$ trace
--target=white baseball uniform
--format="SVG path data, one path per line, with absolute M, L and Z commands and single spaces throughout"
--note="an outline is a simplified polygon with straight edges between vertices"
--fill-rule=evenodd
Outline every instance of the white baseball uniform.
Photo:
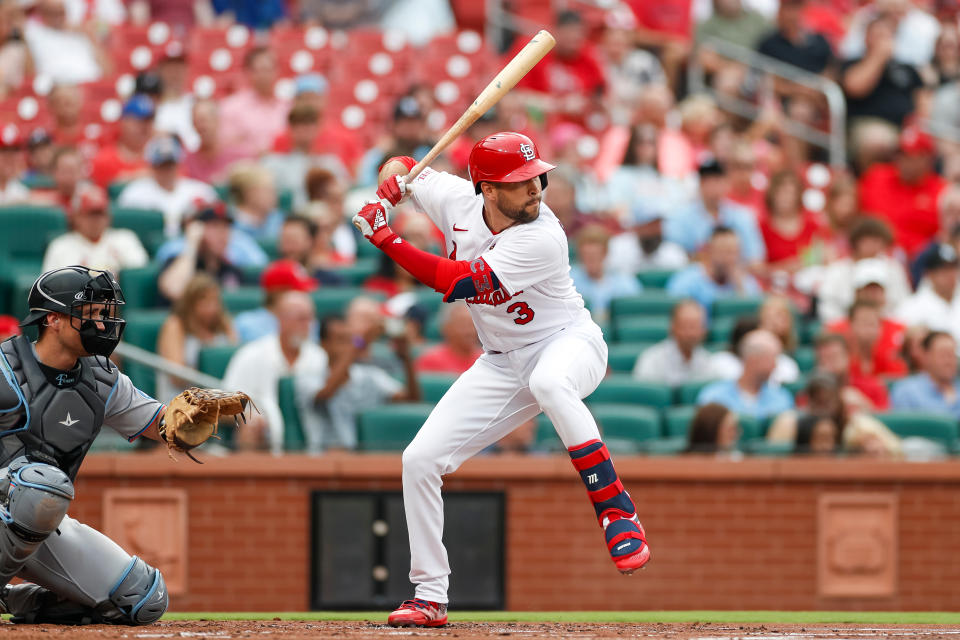
M 600 437 L 597 425 L 582 399 L 594 391 L 606 372 L 607 350 L 600 328 L 593 322 L 570 278 L 567 238 L 556 216 L 542 203 L 536 220 L 492 233 L 483 219 L 483 199 L 468 180 L 427 168 L 414 180 L 412 202 L 429 216 L 444 234 L 447 255 L 460 261 L 483 257 L 502 286 L 466 300 L 485 351 L 475 364 L 458 379 L 439 402 L 403 455 L 403 492 L 411 549 L 411 581 L 416 584 L 416 597 L 446 604 L 450 569 L 443 544 L 442 475 L 454 472 L 463 462 L 543 411 L 551 420 L 563 444 L 569 448 Z

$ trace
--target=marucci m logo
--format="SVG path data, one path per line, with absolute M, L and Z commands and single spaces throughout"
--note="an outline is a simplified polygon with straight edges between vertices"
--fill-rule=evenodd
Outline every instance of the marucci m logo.
M 521 144 L 519 147 L 520 152 L 527 161 L 533 160 L 536 156 L 534 149 L 531 145 L 525 144 Z

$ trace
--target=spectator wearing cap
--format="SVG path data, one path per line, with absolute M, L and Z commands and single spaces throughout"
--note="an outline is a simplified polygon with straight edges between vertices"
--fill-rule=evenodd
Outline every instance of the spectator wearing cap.
M 431 373 L 459 375 L 469 369 L 483 352 L 477 334 L 468 306 L 460 301 L 442 307 L 439 319 L 443 342 L 424 351 L 416 360 L 414 366 L 419 373 Z
M 23 174 L 23 179 L 32 183 L 44 183 L 48 185 L 52 181 L 51 170 L 55 147 L 48 131 L 44 128 L 39 127 L 32 130 L 26 140 L 26 168 Z
M 874 284 L 870 292 L 880 289 L 875 295 L 883 295 L 882 306 L 886 313 L 891 313 L 912 293 L 905 269 L 900 262 L 890 256 L 892 245 L 892 235 L 887 224 L 880 219 L 863 217 L 852 227 L 849 238 L 850 256 L 829 263 L 824 271 L 817 293 L 817 311 L 822 322 L 829 323 L 844 318 L 850 306 L 857 297 L 860 289 Z
M 715 401 L 740 415 L 746 415 L 758 420 L 774 418 L 794 407 L 793 396 L 771 378 L 781 351 L 780 341 L 770 332 L 762 329 L 758 329 L 749 333 L 744 337 L 741 347 L 741 356 L 744 370 L 738 379 L 713 382 L 704 387 L 698 394 L 696 404 L 702 406 Z
M 315 155 L 323 156 L 332 154 L 337 156 L 352 177 L 356 171 L 364 153 L 364 149 L 360 140 L 354 132 L 343 125 L 336 113 L 330 113 L 328 108 L 329 90 L 329 81 L 320 73 L 309 73 L 298 76 L 295 81 L 295 92 L 294 107 L 301 105 L 308 105 L 316 111 L 318 126 L 311 144 L 311 152 Z M 279 134 L 273 143 L 272 152 L 278 154 L 289 153 L 294 147 L 292 131 L 288 129 Z
M 173 307 L 172 311 L 161 326 L 157 341 L 157 354 L 170 362 L 197 369 L 200 350 L 206 347 L 221 346 L 237 343 L 237 335 L 230 317 L 222 302 L 221 292 L 217 282 L 207 274 L 199 273 L 188 282 L 183 294 Z M 158 373 L 156 395 L 163 398 L 172 398 L 191 385 L 182 380 Z
M 348 180 L 349 174 L 336 154 L 330 153 L 318 154 L 313 151 L 313 144 L 316 139 L 319 127 L 317 110 L 310 104 L 305 102 L 294 103 L 288 116 L 288 133 L 292 146 L 288 151 L 281 153 L 270 153 L 261 160 L 260 164 L 271 172 L 278 190 L 292 192 L 294 206 L 299 207 L 307 203 L 306 184 L 306 177 L 309 170 L 314 167 L 326 168 L 344 180 Z
M 895 244 L 900 247 L 912 258 L 925 247 L 930 238 L 936 234 L 939 226 L 937 204 L 941 192 L 946 186 L 946 181 L 934 171 L 935 145 L 930 135 L 910 125 L 900 135 L 900 148 L 894 162 L 875 164 L 862 175 L 859 187 L 861 211 L 881 217 L 887 221 L 893 229 Z
M 85 142 L 84 123 L 81 118 L 85 96 L 83 87 L 69 84 L 58 84 L 51 89 L 46 98 L 48 108 L 51 119 L 50 126 L 50 136 L 58 146 L 77 146 Z
M 156 97 L 157 105 L 155 127 L 158 132 L 164 132 L 178 136 L 185 149 L 192 151 L 196 150 L 200 143 L 198 134 L 193 125 L 192 113 L 194 102 L 194 97 L 188 88 L 188 69 L 186 51 L 182 42 L 173 40 L 164 45 L 158 63 L 156 73 L 160 81 L 160 93 Z
M 771 269 L 793 273 L 801 268 L 818 262 L 820 257 L 815 254 L 817 242 L 823 234 L 823 228 L 816 216 L 811 212 L 803 208 L 802 197 L 803 186 L 798 176 L 790 170 L 783 170 L 772 175 L 766 197 L 766 215 L 761 219 L 760 228 L 766 248 L 767 262 Z
M 528 104 L 543 111 L 552 117 L 553 122 L 562 121 L 583 122 L 585 116 L 590 110 L 601 106 L 607 85 L 601 58 L 588 36 L 588 28 L 579 12 L 565 9 L 557 15 L 555 36 L 557 43 L 550 53 L 519 81 L 517 88 L 526 98 Z M 518 42 L 511 54 L 516 53 L 526 43 Z
M 204 27 L 210 26 L 214 20 L 213 6 L 210 0 L 131 0 L 129 7 L 130 20 L 133 24 L 146 26 L 154 22 L 166 23 L 177 32 L 187 32 L 196 25 Z
M 48 77 L 57 83 L 67 83 L 74 84 L 91 82 L 99 79 L 112 68 L 110 61 L 96 41 L 86 31 L 72 28 L 67 24 L 67 15 L 64 0 L 38 0 L 36 14 L 38 19 L 28 21 L 25 27 L 24 36 L 34 62 L 36 74 Z
M 663 214 L 658 210 L 644 206 L 639 200 L 634 207 L 626 231 L 611 238 L 609 244 L 606 265 L 607 269 L 623 272 L 633 276 L 645 270 L 678 270 L 687 266 L 688 260 L 685 250 L 677 244 L 664 240 L 663 229 Z
M 624 272 L 608 270 L 605 265 L 611 234 L 603 227 L 592 223 L 579 231 L 576 240 L 576 262 L 570 267 L 570 276 L 587 304 L 594 318 L 605 319 L 609 316 L 609 307 L 613 299 L 635 295 L 642 291 L 642 286 L 634 276 Z
M 360 185 L 370 185 L 377 184 L 378 173 L 380 168 L 386 160 L 392 157 L 412 157 L 418 160 L 425 156 L 432 144 L 428 142 L 428 133 L 426 117 L 418 100 L 412 96 L 402 96 L 395 106 L 390 131 L 377 145 L 365 153 L 358 168 L 357 181 Z
M 149 260 L 148 254 L 137 236 L 132 230 L 112 228 L 106 193 L 101 188 L 87 184 L 79 192 L 76 206 L 70 216 L 72 230 L 52 240 L 47 247 L 43 260 L 43 272 L 70 265 L 84 265 L 94 269 L 108 270 L 115 273 L 125 269 L 145 266 Z
M 90 177 L 99 186 L 106 189 L 113 181 L 126 181 L 147 174 L 149 170 L 144 153 L 145 147 L 153 135 L 153 126 L 155 114 L 155 106 L 152 99 L 142 94 L 134 94 L 122 107 L 118 139 L 114 144 L 102 147 L 93 159 Z
M 640 97 L 650 86 L 664 86 L 668 84 L 664 69 L 656 55 L 646 50 L 635 47 L 636 19 L 631 11 L 607 11 L 600 46 L 600 50 L 607 81 L 607 93 L 606 100 L 613 120 L 616 124 L 629 126 L 634 120 L 633 115 Z
M 220 107 L 214 99 L 199 99 L 194 104 L 192 110 L 192 123 L 198 135 L 198 147 L 193 151 L 186 153 L 183 164 L 184 175 L 209 184 L 218 184 L 226 180 L 232 165 L 247 157 L 241 151 L 224 145 L 220 133 Z
M 11 124 L 0 127 L 0 206 L 27 201 L 30 197 L 30 191 L 18 178 L 23 168 L 23 138 L 17 126 Z
M 723 226 L 714 228 L 702 256 L 702 261 L 691 265 L 676 273 L 668 280 L 666 288 L 669 294 L 680 297 L 692 298 L 699 302 L 708 311 L 717 299 L 731 297 L 754 296 L 761 294 L 761 289 L 754 277 L 747 272 L 742 263 L 738 235 L 731 229 Z
M 697 380 L 710 379 L 710 353 L 702 346 L 707 334 L 706 312 L 696 300 L 688 299 L 678 302 L 671 311 L 670 326 L 670 334 L 668 338 L 644 350 L 637 359 L 632 374 L 634 379 L 660 382 L 674 386 Z
M 700 181 L 698 197 L 666 219 L 664 230 L 666 239 L 681 245 L 689 254 L 695 254 L 706 244 L 714 229 L 721 226 L 732 230 L 740 241 L 742 260 L 753 267 L 762 264 L 766 257 L 764 244 L 755 218 L 750 211 L 728 200 L 729 182 L 725 166 L 711 158 L 701 162 L 698 170 Z
M 825 73 L 834 61 L 831 47 L 824 35 L 807 29 L 804 24 L 803 11 L 807 0 L 782 0 L 777 14 L 776 29 L 761 40 L 757 46 L 759 53 L 800 68 L 811 73 Z
M 949 333 L 934 331 L 927 335 L 923 342 L 924 356 L 924 371 L 894 383 L 891 393 L 891 404 L 895 410 L 938 413 L 960 420 L 960 382 L 957 378 L 957 342 Z
M 914 285 L 918 285 L 923 277 L 927 260 L 939 252 L 942 245 L 952 243 L 954 235 L 960 230 L 960 185 L 950 183 L 942 190 L 937 200 L 938 229 L 936 234 L 910 264 L 910 276 Z
M 167 301 L 174 302 L 180 297 L 189 281 L 196 273 L 205 272 L 216 280 L 222 289 L 231 289 L 240 285 L 243 280 L 242 267 L 266 265 L 267 259 L 265 253 L 250 236 L 235 228 L 233 218 L 221 202 L 204 203 L 200 202 L 193 213 L 186 220 L 184 236 L 169 241 L 158 249 L 157 260 L 162 266 L 158 279 L 158 290 Z
M 260 165 L 245 161 L 234 166 L 229 176 L 228 183 L 233 215 L 238 229 L 244 231 L 256 240 L 276 240 L 283 224 L 284 214 L 277 207 L 278 199 L 277 190 L 272 174 Z
M 240 342 L 246 343 L 277 332 L 277 319 L 275 313 L 275 304 L 283 293 L 291 290 L 309 293 L 317 289 L 318 283 L 299 262 L 287 259 L 273 261 L 261 274 L 260 285 L 265 295 L 264 306 L 238 314 L 234 322 Z
M 275 96 L 274 89 L 277 78 L 277 65 L 274 53 L 267 47 L 256 47 L 248 51 L 244 59 L 244 68 L 248 86 L 221 101 L 221 127 L 222 143 L 228 148 L 248 158 L 253 158 L 270 149 L 274 140 L 285 128 L 290 105 L 289 101 Z
M 924 278 L 918 290 L 901 304 L 894 314 L 895 318 L 905 326 L 925 326 L 931 330 L 947 332 L 960 340 L 960 291 L 958 291 L 958 278 L 960 278 L 960 263 L 955 249 L 950 244 L 942 244 L 935 253 L 928 255 L 926 260 Z
M 145 154 L 151 169 L 150 174 L 132 181 L 121 191 L 116 204 L 121 207 L 140 209 L 152 209 L 162 211 L 164 215 L 164 230 L 167 237 L 175 237 L 180 231 L 183 217 L 189 213 L 197 200 L 209 202 L 217 198 L 217 192 L 208 184 L 180 175 L 180 166 L 183 156 L 183 150 L 176 138 L 169 135 L 163 135 L 155 138 L 147 145 Z

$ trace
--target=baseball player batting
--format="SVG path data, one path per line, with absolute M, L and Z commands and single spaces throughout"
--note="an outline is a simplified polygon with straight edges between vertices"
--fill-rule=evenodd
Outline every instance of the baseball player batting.
M 420 251 L 395 234 L 389 227 L 385 207 L 379 203 L 366 204 L 352 220 L 363 235 L 421 282 L 443 294 L 443 301 L 466 300 L 485 352 L 447 391 L 403 454 L 402 484 L 411 551 L 411 578 L 416 594 L 391 613 L 387 622 L 394 626 L 443 626 L 447 621 L 449 563 L 443 543 L 442 475 L 455 471 L 463 462 L 543 411 L 550 419 L 585 484 L 615 566 L 627 575 L 648 563 L 650 551 L 633 502 L 618 477 L 596 423 L 582 399 L 594 391 L 606 372 L 607 350 L 600 328 L 594 323 L 570 277 L 567 238 L 555 214 L 541 202 L 551 165 L 541 160 L 534 142 L 520 133 L 504 132 L 485 137 L 473 147 L 468 162 L 470 181 L 428 168 L 414 179 L 409 191 L 415 205 L 427 214 L 444 234 L 447 259 Z M 392 158 L 383 167 L 377 196 L 395 205 L 409 193 L 403 176 L 416 164 L 411 157 Z
M 184 413 L 193 413 L 194 396 L 184 392 L 166 406 L 139 390 L 108 359 L 121 338 L 125 321 L 118 316 L 124 297 L 112 273 L 74 266 L 45 272 L 34 282 L 28 297 L 30 312 L 21 325 L 39 325 L 40 336 L 35 344 L 20 335 L 0 343 L 0 529 L 0 611 L 13 614 L 13 622 L 75 624 L 100 623 L 142 625 L 158 620 L 168 605 L 168 593 L 161 573 L 136 556 L 132 557 L 107 536 L 65 515 L 74 496 L 73 483 L 84 457 L 104 424 L 133 440 L 142 435 L 166 442 L 171 448 L 186 452 L 195 445 L 191 425 L 211 434 L 216 426 L 195 415 L 195 422 L 182 420 Z M 238 413 L 218 400 L 214 413 Z M 8 585 L 15 575 L 30 582 Z M 241 414 L 246 403 L 236 402 Z

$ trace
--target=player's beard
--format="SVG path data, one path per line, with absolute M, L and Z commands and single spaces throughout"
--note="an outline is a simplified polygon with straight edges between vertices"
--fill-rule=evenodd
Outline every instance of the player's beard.
M 539 205 L 542 198 L 538 197 L 529 200 L 519 207 L 511 206 L 501 194 L 497 195 L 497 206 L 501 213 L 510 219 L 520 224 L 530 222 L 536 219 L 539 213 Z

